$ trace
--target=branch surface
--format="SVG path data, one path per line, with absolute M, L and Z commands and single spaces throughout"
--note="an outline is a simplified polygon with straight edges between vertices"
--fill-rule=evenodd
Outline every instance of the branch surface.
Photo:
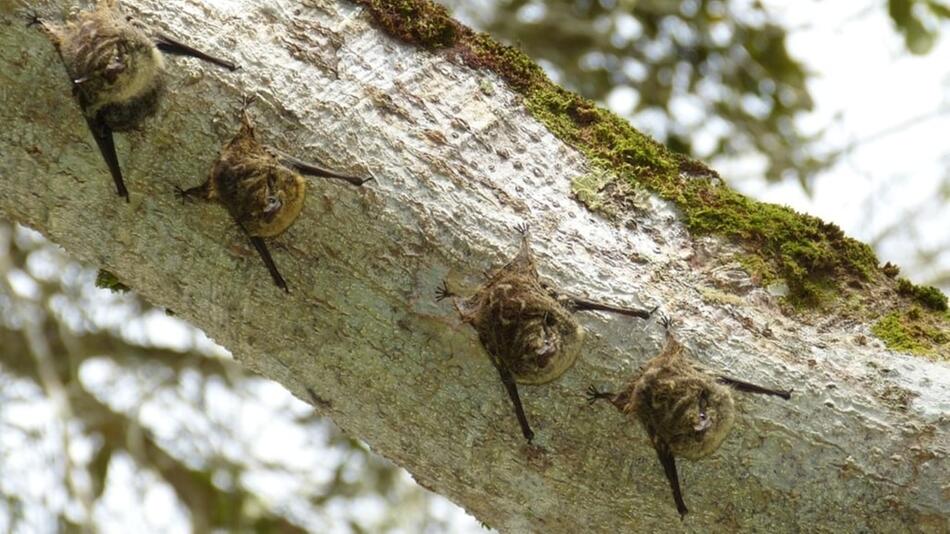
M 950 439 L 950 369 L 945 365 L 886 351 L 865 325 L 831 315 L 801 320 L 782 315 L 775 298 L 748 278 L 732 246 L 714 238 L 692 239 L 670 205 L 652 196 L 636 208 L 636 225 L 620 226 L 591 213 L 571 197 L 571 180 L 592 173 L 588 161 L 527 114 L 519 97 L 494 75 L 449 63 L 444 57 L 395 42 L 372 27 L 365 11 L 349 3 L 247 0 L 222 5 L 191 1 L 128 0 L 127 12 L 206 51 L 225 54 L 243 67 L 235 74 L 181 58 L 168 58 L 170 95 L 158 114 L 139 132 L 117 135 L 117 148 L 132 202 L 119 201 L 71 94 L 62 66 L 51 45 L 7 4 L 0 8 L 0 121 L 10 126 L 0 131 L 0 212 L 40 231 L 82 260 L 109 270 L 152 302 L 172 309 L 230 349 L 243 365 L 279 382 L 305 401 L 310 387 L 319 395 L 318 411 L 413 473 L 421 484 L 455 500 L 491 526 L 510 532 L 733 530 L 939 531 L 947 525 L 946 463 Z M 522 388 L 522 397 L 536 433 L 534 448 L 523 443 L 501 383 L 471 329 L 459 323 L 451 306 L 435 303 L 434 295 L 444 277 L 452 287 L 476 287 L 484 270 L 504 264 L 519 247 L 514 225 L 529 222 L 541 277 L 568 293 L 630 307 L 660 306 L 679 320 L 678 336 L 704 364 L 749 382 L 796 390 L 791 402 L 742 396 L 737 427 L 713 457 L 678 466 L 691 513 L 681 524 L 646 434 L 613 410 L 587 407 L 583 395 L 589 384 L 618 385 L 660 349 L 664 333 L 654 322 L 595 313 L 578 316 L 589 333 L 580 361 L 554 384 Z M 292 294 L 277 289 L 244 237 L 220 207 L 180 204 L 173 189 L 201 184 L 221 146 L 236 133 L 244 93 L 257 96 L 251 111 L 263 141 L 296 156 L 376 179 L 360 189 L 329 182 L 313 182 L 300 220 L 269 245 Z M 62 13 L 64 4 L 40 4 Z

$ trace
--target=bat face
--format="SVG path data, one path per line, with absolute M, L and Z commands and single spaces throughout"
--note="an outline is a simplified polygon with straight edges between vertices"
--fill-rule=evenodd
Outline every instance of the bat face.
M 682 493 L 675 460 L 677 456 L 693 460 L 708 456 L 719 448 L 735 423 L 735 404 L 731 393 L 732 389 L 790 399 L 791 391 L 767 388 L 723 375 L 714 375 L 687 360 L 684 347 L 669 333 L 671 322 L 667 317 L 664 322 L 667 329 L 666 343 L 660 354 L 646 363 L 619 394 L 601 391 L 592 385 L 588 390 L 588 401 L 608 400 L 627 415 L 636 415 L 648 433 L 671 488 L 678 513 L 683 518 L 688 512 Z
M 280 235 L 297 219 L 303 207 L 306 190 L 305 175 L 342 180 L 357 186 L 363 185 L 368 179 L 345 174 L 283 154 L 258 142 L 247 109 L 251 99 L 246 96 L 240 131 L 222 150 L 212 169 L 208 180 L 202 185 L 185 190 L 177 189 L 182 198 L 197 197 L 222 203 L 238 225 L 249 237 L 277 286 L 289 293 L 288 287 L 262 238 Z M 171 41 L 166 37 L 163 42 L 182 50 L 183 45 Z
M 553 297 L 540 282 L 527 240 L 524 240 L 518 255 L 497 273 L 470 299 L 463 304 L 463 318 L 475 328 L 483 345 L 493 360 L 507 368 L 519 383 L 542 384 L 557 379 L 576 362 L 584 337 L 584 331 L 572 314 Z
M 510 370 L 518 382 L 529 384 L 542 384 L 558 378 L 576 362 L 584 336 L 584 331 L 571 314 L 554 299 L 548 295 L 536 280 L 516 275 L 507 275 L 499 277 L 481 290 L 469 301 L 468 306 L 472 311 L 470 320 L 487 352 Z
M 664 378 L 651 382 L 652 376 L 647 375 L 644 382 L 638 385 L 634 393 L 639 402 L 636 414 L 655 441 L 664 441 L 673 455 L 693 460 L 697 460 L 711 454 L 719 448 L 733 426 L 735 414 L 734 400 L 728 390 L 712 381 L 699 382 L 689 379 Z

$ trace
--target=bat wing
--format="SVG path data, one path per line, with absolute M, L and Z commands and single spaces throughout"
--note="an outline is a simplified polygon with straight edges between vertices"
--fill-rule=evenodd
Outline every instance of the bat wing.
M 658 440 L 654 445 L 659 459 L 671 487 L 678 512 L 682 518 L 689 512 L 683 499 L 674 456 L 668 445 Z
M 356 186 L 360 186 L 373 178 L 364 178 L 340 173 L 312 163 L 306 162 L 289 155 L 276 151 L 274 151 L 280 163 L 289 168 L 297 170 L 299 173 L 307 175 L 344 180 Z
M 225 68 L 232 71 L 237 70 L 239 67 L 232 62 L 215 57 L 176 40 L 165 34 L 159 33 L 154 38 L 154 42 L 157 48 L 161 51 L 168 54 L 194 57 Z
M 89 129 L 92 135 L 95 140 L 101 154 L 107 165 L 115 183 L 117 194 L 125 198 L 128 203 L 129 199 L 129 194 L 125 186 L 114 144 L 112 129 L 106 124 L 95 118 L 86 117 L 86 121 Z
M 278 270 L 276 265 L 263 239 L 258 236 L 249 236 L 252 243 L 264 262 L 275 284 L 286 293 L 289 293 L 288 286 Z
M 518 391 L 516 382 L 514 377 L 508 369 L 503 364 L 495 363 L 496 368 L 499 371 L 500 377 L 513 404 L 515 411 L 516 417 L 522 430 L 523 435 L 530 443 L 535 435 L 531 429 L 524 411 Z

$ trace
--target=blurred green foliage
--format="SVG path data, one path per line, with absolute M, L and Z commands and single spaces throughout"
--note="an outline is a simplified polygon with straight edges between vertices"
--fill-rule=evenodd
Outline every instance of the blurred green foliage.
M 950 20 L 950 5 L 934 0 L 888 0 L 888 13 L 894 23 L 896 28 L 904 37 L 907 49 L 916 54 L 926 54 L 932 49 L 937 39 L 939 23 Z

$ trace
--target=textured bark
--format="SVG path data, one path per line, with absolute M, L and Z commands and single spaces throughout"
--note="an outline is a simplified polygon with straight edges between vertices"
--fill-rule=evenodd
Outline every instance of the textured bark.
M 150 300 L 191 321 L 233 352 L 240 362 L 308 400 L 307 386 L 320 395 L 315 408 L 411 472 L 422 485 L 450 497 L 489 525 L 509 532 L 651 531 L 669 528 L 692 530 L 937 532 L 948 527 L 949 366 L 889 352 L 861 325 L 834 317 L 791 318 L 728 257 L 730 245 L 687 235 L 671 207 L 653 198 L 645 202 L 635 228 L 619 227 L 587 211 L 570 197 L 570 179 L 592 172 L 587 161 L 530 117 L 498 77 L 451 64 L 437 55 L 397 43 L 375 30 L 361 10 L 346 2 L 245 0 L 224 5 L 187 1 L 128 0 L 125 10 L 205 49 L 234 58 L 244 69 L 233 74 L 189 59 L 169 58 L 171 96 L 142 131 L 116 137 L 132 203 L 120 201 L 78 111 L 58 58 L 49 43 L 8 3 L 0 4 L 0 193 L 0 212 L 38 230 L 82 260 L 106 268 Z M 537 434 L 535 448 L 524 444 L 507 397 L 473 331 L 432 298 L 443 277 L 453 287 L 477 285 L 482 271 L 510 259 L 519 246 L 513 225 L 530 222 L 542 278 L 574 293 L 625 305 L 657 305 L 680 321 L 678 336 L 707 364 L 754 383 L 796 389 L 791 401 L 737 395 L 740 411 L 736 428 L 716 455 L 696 463 L 681 462 L 680 472 L 691 513 L 681 524 L 657 460 L 643 431 L 606 406 L 587 407 L 582 396 L 588 384 L 617 385 L 661 347 L 662 329 L 653 322 L 596 314 L 579 316 L 589 333 L 581 359 L 562 379 L 549 385 L 521 388 L 526 410 Z M 242 94 L 258 96 L 252 112 L 264 141 L 292 154 L 377 178 L 363 189 L 315 181 L 300 220 L 270 246 L 292 293 L 281 293 L 223 208 L 179 203 L 172 190 L 202 183 L 220 147 L 236 132 Z

